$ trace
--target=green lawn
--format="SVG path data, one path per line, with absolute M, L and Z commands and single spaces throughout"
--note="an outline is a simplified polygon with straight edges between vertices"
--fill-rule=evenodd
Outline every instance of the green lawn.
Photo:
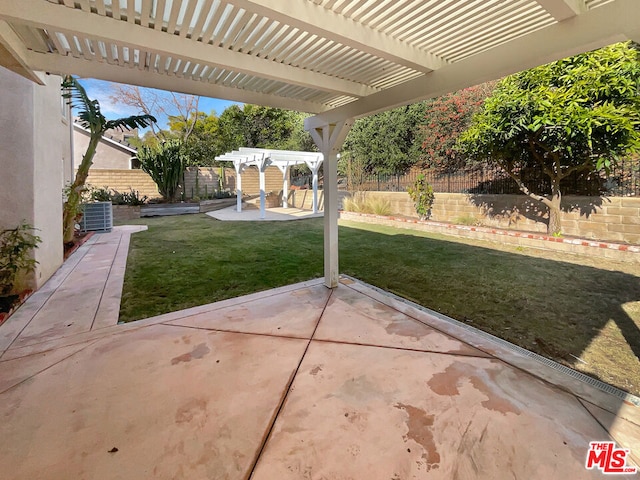
M 340 229 L 340 271 L 462 321 L 636 394 L 640 391 L 640 266 L 509 246 L 351 222 L 342 222 Z M 203 215 L 140 219 L 150 230 L 132 236 L 120 315 L 121 320 L 128 321 L 293 283 L 322 276 L 322 219 L 287 222 L 220 222 Z

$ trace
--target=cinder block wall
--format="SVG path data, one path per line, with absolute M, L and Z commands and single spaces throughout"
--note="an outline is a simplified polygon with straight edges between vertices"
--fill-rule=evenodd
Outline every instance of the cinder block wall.
M 313 209 L 312 208 L 313 191 L 310 188 L 305 190 L 291 190 L 289 193 L 289 204 L 291 207 L 309 210 Z M 324 211 L 324 194 L 323 190 L 318 190 L 318 211 Z M 342 202 L 344 198 L 349 196 L 349 193 L 345 191 L 338 191 L 338 209 L 342 209 Z
M 220 167 L 189 167 L 185 173 L 185 178 L 186 194 L 188 198 L 192 196 L 205 196 L 205 184 L 208 194 L 219 188 L 219 183 Z M 259 184 L 259 172 L 257 168 L 253 167 L 249 167 L 242 174 L 242 186 L 243 194 L 250 195 L 256 195 L 260 193 Z M 276 167 L 268 167 L 265 173 L 266 177 L 266 193 L 270 192 L 281 193 L 283 184 L 281 171 Z M 234 194 L 236 189 L 236 174 L 234 168 L 224 168 L 224 188 L 229 190 Z M 198 180 L 199 194 L 196 188 L 196 171 L 198 175 Z
M 188 198 L 199 197 L 203 197 L 207 194 L 210 194 L 214 191 L 219 189 L 219 185 L 220 167 L 189 167 L 185 173 L 185 193 Z M 235 189 L 235 172 L 233 168 L 223 168 L 224 182 L 224 188 L 230 188 L 228 184 L 233 183 Z M 196 188 L 196 172 L 198 179 Z
M 436 193 L 431 219 L 437 221 L 459 223 L 463 216 L 468 223 L 474 219 L 481 225 L 499 228 L 507 228 L 546 233 L 548 211 L 545 206 L 523 195 L 479 195 Z M 598 240 L 617 241 L 640 244 L 640 198 L 616 197 L 582 197 L 568 196 L 563 198 L 561 219 L 563 234 Z M 369 192 L 366 194 L 387 199 L 391 205 L 391 210 L 394 214 L 412 217 L 417 217 L 411 200 L 406 192 Z
M 260 193 L 259 180 L 259 170 L 255 167 L 248 167 L 242 174 L 242 188 L 243 194 L 250 195 L 256 195 Z M 277 167 L 271 166 L 265 171 L 266 193 L 273 192 L 278 194 L 282 191 L 283 183 L 282 173 Z M 236 189 L 235 178 L 235 170 L 229 187 L 232 191 Z
M 150 198 L 160 197 L 158 190 L 156 185 L 149 175 L 141 170 L 91 169 L 86 183 L 101 189 L 105 187 L 122 192 L 128 192 L 130 189 L 137 190 L 141 196 L 145 195 Z
M 160 197 L 157 187 L 149 175 L 141 170 L 91 169 L 86 183 L 96 187 L 107 187 L 122 192 L 129 191 L 129 189 L 137 190 L 140 194 L 152 198 Z M 198 167 L 198 182 L 201 196 L 205 195 L 205 184 L 209 193 L 219 188 L 218 180 L 220 169 L 216 167 Z M 256 168 L 250 167 L 243 172 L 242 177 L 243 195 L 259 195 L 259 173 Z M 266 172 L 266 191 L 278 193 L 282 192 L 282 175 L 278 167 L 269 167 Z M 192 191 L 194 196 L 198 195 L 195 187 L 196 167 L 191 167 L 185 172 L 186 196 L 190 199 Z M 224 186 L 234 194 L 236 188 L 235 169 L 225 168 L 224 173 L 225 177 Z
M 310 189 L 303 190 L 291 190 L 289 193 L 289 206 L 296 208 L 310 210 L 312 209 L 313 201 L 313 191 Z M 317 194 L 318 202 L 318 210 L 320 211 L 324 210 L 324 199 L 323 190 L 318 190 Z

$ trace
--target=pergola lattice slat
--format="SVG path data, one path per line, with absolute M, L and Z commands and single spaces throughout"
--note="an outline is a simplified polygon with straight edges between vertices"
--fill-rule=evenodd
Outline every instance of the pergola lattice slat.
M 36 41 L 23 38 L 27 54 L 14 47 L 8 50 L 13 60 L 0 58 L 0 64 L 10 65 L 31 79 L 35 70 L 63 74 L 71 72 L 89 76 L 103 75 L 104 67 L 92 68 L 95 63 L 105 62 L 114 68 L 134 69 L 135 75 L 112 71 L 102 78 L 141 85 L 163 85 L 182 80 L 173 90 L 203 94 L 203 77 L 193 70 L 151 67 L 146 60 L 160 56 L 173 66 L 200 65 L 209 72 L 215 68 L 236 74 L 207 77 L 210 95 L 237 100 L 245 94 L 259 103 L 318 113 L 362 100 L 418 79 L 428 79 L 433 73 L 497 48 L 512 41 L 561 24 L 569 30 L 582 30 L 569 22 L 600 9 L 609 10 L 605 24 L 621 24 L 620 9 L 610 8 L 617 4 L 633 14 L 640 6 L 632 0 L 444 0 L 423 2 L 415 0 L 360 0 L 342 1 L 320 0 L 121 0 L 110 2 L 102 0 L 0 0 L 0 19 L 17 32 L 27 27 L 37 29 L 38 35 L 57 48 L 44 51 Z M 254 85 L 268 85 L 246 77 L 300 86 L 308 90 L 265 87 L 269 90 L 261 93 Z M 97 42 L 105 44 L 105 56 L 84 47 Z M 564 51 L 564 46 L 543 42 L 547 50 Z M 0 39 L 5 49 L 13 37 L 6 32 Z M 124 47 L 137 53 L 132 58 L 118 54 Z M 158 80 L 155 76 L 173 77 L 169 82 Z M 30 55 L 31 50 L 51 57 L 43 61 L 43 55 Z M 481 80 L 475 75 L 469 75 L 472 84 Z M 257 92 L 275 98 L 263 99 Z

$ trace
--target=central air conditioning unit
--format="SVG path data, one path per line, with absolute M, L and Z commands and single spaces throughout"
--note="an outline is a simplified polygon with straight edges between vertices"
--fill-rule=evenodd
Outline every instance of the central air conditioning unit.
M 90 231 L 101 232 L 111 232 L 113 225 L 112 202 L 94 202 L 92 203 L 87 203 L 83 205 L 83 215 L 80 221 L 80 229 L 84 232 Z

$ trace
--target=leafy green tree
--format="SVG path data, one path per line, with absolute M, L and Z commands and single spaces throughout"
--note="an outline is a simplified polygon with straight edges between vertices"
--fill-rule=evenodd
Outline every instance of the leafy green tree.
M 168 124 L 171 136 L 175 138 L 185 138 L 183 146 L 183 152 L 187 166 L 212 166 L 216 164 L 215 159 L 216 156 L 224 153 L 221 139 L 219 133 L 219 119 L 214 112 L 207 114 L 203 112 L 192 112 L 189 121 L 185 121 L 184 118 L 177 116 L 169 116 L 169 120 Z M 189 135 L 185 136 L 186 131 L 189 131 Z
M 304 115 L 293 111 L 247 104 L 241 108 L 237 105 L 233 105 L 225 109 L 219 118 L 218 128 L 222 149 L 225 152 L 243 147 L 268 148 L 291 150 L 312 150 L 313 142 L 310 136 L 303 128 Z
M 455 148 L 459 137 L 470 126 L 473 115 L 480 111 L 485 100 L 492 92 L 496 82 L 490 82 L 471 87 L 426 101 L 425 116 L 421 127 L 422 137 L 423 159 L 421 163 L 425 166 L 437 168 L 445 172 L 453 172 L 465 167 L 467 162 L 467 156 Z
M 133 139 L 132 145 L 137 149 L 142 146 L 158 146 L 161 142 L 161 138 L 159 134 L 154 134 L 151 130 L 147 130 L 142 136 L 137 139 Z
M 183 147 L 183 141 L 179 139 L 170 139 L 154 147 L 146 146 L 142 146 L 138 151 L 138 158 L 140 161 L 142 170 L 150 175 L 158 187 L 160 193 L 164 199 L 171 202 L 175 200 L 176 194 L 180 185 L 186 165 Z
M 219 132 L 222 148 L 226 153 L 244 146 L 245 139 L 244 126 L 245 117 L 244 116 L 243 109 L 237 105 L 231 105 L 225 109 L 219 118 Z
M 549 210 L 548 234 L 560 233 L 561 182 L 574 172 L 589 172 L 608 171 L 619 158 L 640 152 L 640 98 L 638 88 L 640 81 L 640 65 L 637 49 L 629 42 L 616 44 L 594 51 L 561 60 L 507 77 L 498 84 L 492 96 L 486 100 L 483 110 L 475 117 L 470 128 L 460 138 L 459 149 L 479 160 L 489 159 L 504 169 L 524 193 L 546 205 Z M 531 192 L 523 183 L 521 173 L 528 167 L 539 167 L 550 180 L 550 192 Z
M 89 144 L 76 173 L 75 179 L 68 189 L 67 196 L 63 209 L 63 242 L 67 243 L 73 240 L 75 223 L 79 212 L 82 195 L 95 152 L 102 135 L 109 129 L 132 130 L 139 127 L 144 129 L 157 121 L 152 115 L 146 115 L 131 116 L 114 120 L 108 120 L 101 112 L 99 102 L 89 98 L 81 84 L 73 76 L 66 76 L 62 81 L 63 97 L 67 99 L 72 107 L 78 109 L 77 117 L 80 125 L 90 131 L 90 137 Z
M 244 106 L 243 112 L 245 120 L 245 133 L 244 137 L 247 147 L 279 148 L 283 142 L 287 140 L 294 128 L 294 118 L 292 112 L 275 108 L 263 107 L 248 104 Z
M 301 112 L 291 111 L 287 111 L 289 115 L 291 124 L 291 128 L 287 136 L 277 143 L 277 149 L 313 152 L 311 151 L 318 151 L 318 148 L 310 134 L 304 128 L 304 121 L 309 115 Z
M 352 127 L 344 143 L 342 154 L 342 163 L 351 161 L 360 164 L 364 164 L 366 173 L 404 173 L 420 160 L 421 154 L 421 134 L 419 125 L 423 122 L 425 111 L 425 102 L 405 106 L 357 120 Z

